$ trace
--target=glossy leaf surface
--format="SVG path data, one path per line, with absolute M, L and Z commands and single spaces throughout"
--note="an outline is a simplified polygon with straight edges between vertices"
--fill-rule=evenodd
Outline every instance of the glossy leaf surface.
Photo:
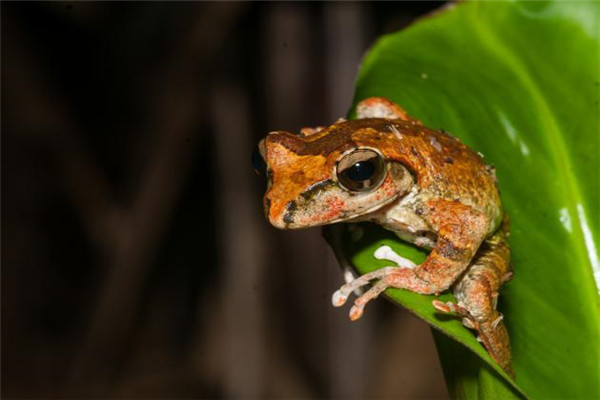
M 486 162 L 495 165 L 505 209 L 511 220 L 511 246 L 515 277 L 501 292 L 500 303 L 512 343 L 517 385 L 531 398 L 600 398 L 600 301 L 594 275 L 598 270 L 600 152 L 599 93 L 600 2 L 465 2 L 419 21 L 403 31 L 383 37 L 365 57 L 357 82 L 355 103 L 369 96 L 385 96 L 399 104 L 429 127 L 448 131 L 475 150 L 484 154 Z M 401 290 L 388 290 L 386 294 L 477 354 L 490 368 L 476 359 L 465 363 L 458 355 L 464 348 L 441 342 L 440 350 L 450 389 L 455 396 L 465 398 L 519 397 L 518 392 L 460 321 L 434 312 L 430 296 L 421 296 Z M 389 244 L 401 254 L 419 261 L 425 256 L 380 228 L 367 225 L 364 237 L 355 243 L 349 235 L 345 241 L 347 253 L 361 274 L 390 263 L 373 259 L 372 253 L 382 243 Z

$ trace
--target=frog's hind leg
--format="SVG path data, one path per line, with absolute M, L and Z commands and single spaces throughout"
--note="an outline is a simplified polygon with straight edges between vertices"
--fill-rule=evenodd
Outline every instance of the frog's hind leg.
M 510 279 L 512 274 L 509 263 L 510 252 L 504 231 L 500 230 L 483 243 L 473 260 L 472 265 L 454 287 L 454 293 L 459 304 L 443 303 L 437 300 L 433 302 L 436 309 L 445 312 L 455 312 L 463 316 L 463 324 L 467 327 L 477 331 L 478 339 L 486 348 L 490 354 L 509 375 L 513 376 L 513 374 L 509 337 L 504 324 L 502 321 L 503 317 L 496 309 L 498 290 L 503 283 Z

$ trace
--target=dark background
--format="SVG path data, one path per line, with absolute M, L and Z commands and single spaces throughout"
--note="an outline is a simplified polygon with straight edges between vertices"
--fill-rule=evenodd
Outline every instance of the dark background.
M 269 227 L 263 217 L 261 201 L 262 179 L 254 175 L 249 160 L 254 144 L 270 130 L 298 131 L 302 126 L 325 125 L 346 114 L 352 99 L 354 81 L 362 55 L 379 35 L 397 30 L 440 6 L 441 2 L 360 3 L 356 2 L 280 3 L 69 2 L 1 2 L 2 131 L 2 398 L 444 398 L 448 397 L 428 326 L 382 299 L 371 304 L 361 322 L 349 323 L 348 308 L 333 309 L 329 296 L 342 282 L 342 276 L 318 229 L 284 232 Z

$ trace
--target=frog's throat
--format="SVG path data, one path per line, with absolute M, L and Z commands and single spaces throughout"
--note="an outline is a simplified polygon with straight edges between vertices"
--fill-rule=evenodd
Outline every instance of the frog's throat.
M 406 196 L 406 193 L 399 193 L 394 196 L 382 202 L 371 207 L 367 210 L 363 212 L 359 216 L 350 218 L 342 218 L 330 223 L 345 222 L 355 222 L 372 221 L 375 215 L 378 215 L 382 209 L 388 206 L 392 206 L 392 204 L 399 201 Z
M 379 203 L 375 204 L 369 208 L 361 212 L 359 216 L 345 216 L 331 220 L 313 224 L 311 225 L 300 224 L 290 223 L 286 224 L 286 229 L 297 229 L 320 226 L 333 224 L 343 222 L 354 222 L 367 221 L 371 219 L 373 214 L 380 209 L 388 205 L 393 203 L 403 196 L 403 193 L 399 193 L 394 196 L 384 200 Z

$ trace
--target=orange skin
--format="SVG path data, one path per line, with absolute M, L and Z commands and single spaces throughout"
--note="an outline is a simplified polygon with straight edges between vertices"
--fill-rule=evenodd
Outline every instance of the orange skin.
M 348 293 L 372 279 L 381 279 L 371 290 L 358 298 L 351 312 L 351 319 L 359 318 L 365 304 L 388 287 L 401 288 L 424 294 L 438 294 L 453 286 L 459 304 L 433 302 L 436 309 L 445 312 L 456 312 L 464 317 L 464 324 L 478 333 L 478 337 L 496 361 L 511 375 L 512 371 L 509 340 L 501 316 L 495 309 L 497 290 L 510 276 L 508 246 L 505 241 L 508 231 L 506 223 L 501 230 L 503 211 L 492 168 L 485 165 L 482 157 L 448 134 L 427 128 L 397 105 L 384 98 L 370 98 L 357 105 L 358 120 L 341 120 L 328 127 L 304 128 L 301 135 L 284 132 L 271 132 L 261 144 L 269 176 L 269 186 L 264 198 L 266 214 L 273 225 L 283 229 L 300 228 L 346 221 L 373 221 L 397 233 L 401 238 L 432 250 L 425 262 L 416 268 L 394 268 L 364 276 L 343 287 L 340 293 Z M 345 157 L 354 157 L 353 153 L 361 149 L 380 156 L 385 166 L 380 172 L 381 180 L 362 184 L 369 190 L 352 190 L 343 185 L 340 169 Z M 347 294 L 337 298 L 340 306 L 345 302 Z

